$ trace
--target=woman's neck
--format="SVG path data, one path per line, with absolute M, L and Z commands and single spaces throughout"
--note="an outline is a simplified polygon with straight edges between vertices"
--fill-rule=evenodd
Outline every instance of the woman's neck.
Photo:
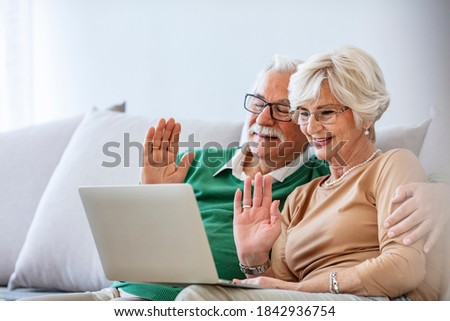
M 330 164 L 331 180 L 335 180 L 339 179 L 343 174 L 357 166 L 358 166 L 373 158 L 377 150 L 373 143 L 369 141 L 369 142 L 366 141 L 359 144 L 355 144 L 349 148 L 348 147 L 341 153 L 339 153 L 339 157 L 335 157 L 329 162 Z

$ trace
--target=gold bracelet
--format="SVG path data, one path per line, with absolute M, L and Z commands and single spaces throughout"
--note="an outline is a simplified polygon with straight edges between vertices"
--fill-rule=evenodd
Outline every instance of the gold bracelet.
M 270 268 L 271 264 L 271 262 L 269 258 L 264 264 L 257 266 L 246 266 L 240 263 L 239 264 L 240 270 L 245 274 L 251 275 L 255 275 L 263 273 Z

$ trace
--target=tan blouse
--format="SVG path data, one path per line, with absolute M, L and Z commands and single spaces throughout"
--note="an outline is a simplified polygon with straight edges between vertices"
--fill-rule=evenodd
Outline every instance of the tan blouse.
M 426 176 L 415 155 L 407 150 L 397 149 L 380 155 L 370 162 L 355 170 L 343 181 L 332 187 L 320 186 L 329 177 L 321 177 L 299 187 L 288 197 L 283 212 L 282 233 L 274 246 L 272 254 L 273 271 L 277 277 L 283 280 L 297 282 L 349 268 L 355 267 L 369 296 L 386 296 L 393 298 L 405 294 L 412 300 L 438 300 L 441 265 L 441 260 L 437 254 L 441 250 L 437 246 L 426 257 L 422 250 L 423 242 L 417 242 L 411 246 L 404 246 L 401 242 L 402 236 L 390 239 L 383 225 L 384 220 L 398 205 L 391 205 L 392 195 L 398 186 L 405 183 L 426 181 Z

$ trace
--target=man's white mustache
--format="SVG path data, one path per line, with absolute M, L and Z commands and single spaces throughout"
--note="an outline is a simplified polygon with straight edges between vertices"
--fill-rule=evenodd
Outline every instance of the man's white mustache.
M 248 130 L 249 134 L 251 134 L 255 133 L 261 136 L 275 137 L 281 140 L 282 141 L 286 140 L 285 139 L 284 133 L 280 130 L 279 129 L 267 126 L 261 126 L 257 124 L 253 124 Z

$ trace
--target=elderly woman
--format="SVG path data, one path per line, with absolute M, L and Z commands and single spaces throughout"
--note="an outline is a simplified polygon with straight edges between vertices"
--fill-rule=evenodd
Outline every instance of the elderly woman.
M 405 183 L 426 181 L 426 177 L 416 157 L 410 151 L 398 149 L 383 153 L 374 146 L 375 136 L 374 124 L 388 107 L 390 99 L 385 87 L 383 75 L 377 63 L 370 55 L 355 47 L 346 47 L 329 53 L 312 56 L 291 78 L 289 99 L 293 108 L 293 121 L 299 124 L 318 158 L 329 162 L 331 174 L 299 187 L 290 195 L 281 214 L 278 209 L 279 201 L 272 201 L 270 178 L 257 175 L 254 181 L 254 192 L 251 196 L 252 180 L 246 179 L 243 193 L 238 189 L 235 198 L 234 236 L 242 271 L 246 274 L 247 279 L 235 282 L 259 285 L 268 289 L 255 290 L 201 286 L 187 287 L 177 299 L 190 300 L 364 300 L 437 300 L 439 295 L 440 265 L 435 252 L 439 251 L 439 246 L 435 246 L 430 254 L 425 255 L 421 240 L 409 247 L 401 243 L 401 237 L 390 238 L 383 223 L 388 215 L 395 209 L 390 200 L 397 186 Z

